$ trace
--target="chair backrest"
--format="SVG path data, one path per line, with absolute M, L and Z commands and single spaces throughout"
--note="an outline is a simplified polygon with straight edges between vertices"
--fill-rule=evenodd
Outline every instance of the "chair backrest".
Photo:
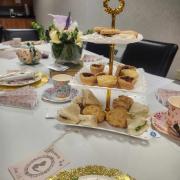
M 87 43 L 85 49 L 92 52 L 97 54 L 102 55 L 105 57 L 109 58 L 110 52 L 109 54 L 110 50 L 109 45 L 105 44 L 96 44 L 88 42 Z
M 0 44 L 2 42 L 3 34 L 3 28 L 4 27 L 0 26 Z
M 23 42 L 24 41 L 34 41 L 39 40 L 37 31 L 33 29 L 4 29 L 3 31 L 4 41 L 8 41 L 13 39 L 14 38 L 21 38 Z
M 175 44 L 159 42 L 147 40 L 144 40 L 138 43 L 128 44 L 121 59 L 121 63 L 132 65 L 139 68 L 142 67 L 147 72 L 156 75 L 164 77 L 166 76 L 171 65 L 175 55 L 179 47 Z

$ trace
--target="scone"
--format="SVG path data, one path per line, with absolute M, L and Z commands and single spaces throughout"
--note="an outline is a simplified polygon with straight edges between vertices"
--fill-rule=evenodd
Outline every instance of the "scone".
M 94 74 L 90 73 L 84 73 L 86 72 L 80 74 L 80 78 L 81 82 L 85 85 L 95 85 L 97 81 L 96 76 Z
M 115 127 L 123 128 L 127 128 L 127 121 L 128 115 L 127 111 L 123 108 L 118 108 L 114 109 L 110 110 L 112 111 L 107 112 L 106 117 L 107 122 L 111 125 Z
M 97 78 L 98 86 L 105 87 L 110 87 L 110 88 L 118 86 L 117 85 L 117 77 L 112 75 L 103 75 L 101 76 L 97 76 Z
M 100 123 L 105 120 L 105 115 L 106 115 L 104 111 L 102 111 L 101 107 L 94 105 L 91 105 L 87 106 L 83 109 L 82 114 L 87 115 L 95 115 L 97 119 L 97 122 Z
M 98 26 L 96 28 L 95 26 L 93 30 L 98 33 L 100 33 L 102 29 L 108 29 L 108 27 L 104 27 Z
M 127 96 L 121 95 L 123 96 L 120 96 L 117 98 L 113 100 L 113 106 L 112 104 L 113 108 L 123 108 L 127 110 L 128 112 L 131 107 L 134 101 L 133 100 L 133 99 Z
M 132 36 L 134 36 L 134 38 L 137 38 L 138 36 L 138 32 L 130 30 L 126 30 L 124 31 L 120 31 L 120 34 L 124 34 Z
M 117 29 L 103 28 L 105 29 L 101 29 L 100 33 L 101 35 L 110 36 L 115 35 L 120 33 L 120 31 L 121 30 Z
M 118 77 L 118 81 L 117 85 L 118 83 L 118 88 L 122 89 L 126 89 L 129 90 L 133 89 L 136 82 L 136 79 L 132 78 L 128 76 L 122 76 Z
M 104 65 L 102 64 L 92 64 L 90 67 L 91 73 L 95 74 L 100 73 L 104 71 Z

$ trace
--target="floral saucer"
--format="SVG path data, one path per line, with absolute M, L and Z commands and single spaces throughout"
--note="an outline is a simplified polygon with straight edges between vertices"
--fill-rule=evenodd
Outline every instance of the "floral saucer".
M 175 139 L 178 140 L 180 140 L 180 138 L 179 138 L 172 133 L 170 127 L 168 126 L 167 119 L 168 115 L 168 111 L 164 111 L 162 112 L 158 112 L 153 115 L 151 119 L 152 125 L 156 130 Z
M 71 93 L 69 97 L 65 98 L 58 98 L 57 95 L 57 90 L 53 87 L 54 88 L 49 88 L 43 92 L 45 93 L 42 94 L 42 98 L 43 100 L 55 103 L 63 103 L 71 101 L 74 97 L 78 95 L 78 90 L 73 88 L 71 89 Z
M 168 134 L 168 130 L 167 117 L 167 111 L 163 111 L 165 112 L 161 112 L 155 113 L 152 117 L 151 121 L 154 128 L 160 132 L 166 134 Z

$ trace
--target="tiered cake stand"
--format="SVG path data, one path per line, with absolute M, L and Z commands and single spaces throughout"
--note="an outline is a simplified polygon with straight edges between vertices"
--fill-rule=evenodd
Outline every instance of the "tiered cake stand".
M 95 43 L 105 44 L 109 44 L 110 48 L 109 68 L 109 75 L 112 75 L 113 71 L 114 54 L 115 52 L 115 45 L 120 44 L 127 44 L 137 42 L 142 40 L 143 38 L 144 37 L 140 34 L 139 33 L 137 39 L 135 39 L 121 40 L 117 38 L 114 39 L 110 37 L 103 37 L 98 39 L 94 37 L 92 36 L 94 35 L 87 35 L 83 40 L 83 41 Z M 104 2 L 103 3 L 105 12 L 106 12 L 112 16 L 112 19 L 111 28 L 115 29 L 116 23 L 116 16 L 122 12 L 125 6 L 125 0 L 117 0 L 119 1 L 119 5 L 117 8 L 113 8 L 109 6 L 109 4 L 110 0 L 104 0 Z M 111 93 L 111 89 L 109 88 L 107 88 L 106 102 L 106 106 L 105 110 L 107 111 L 110 111 Z

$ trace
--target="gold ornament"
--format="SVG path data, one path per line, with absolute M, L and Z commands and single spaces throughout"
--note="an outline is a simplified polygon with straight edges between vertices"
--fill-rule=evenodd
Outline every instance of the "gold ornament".
M 119 2 L 119 6 L 117 8 L 113 8 L 109 6 L 109 4 L 110 0 L 104 0 L 103 4 L 106 12 L 109 14 L 114 15 L 114 16 L 119 14 L 123 11 L 125 4 L 125 0 L 118 0 Z

